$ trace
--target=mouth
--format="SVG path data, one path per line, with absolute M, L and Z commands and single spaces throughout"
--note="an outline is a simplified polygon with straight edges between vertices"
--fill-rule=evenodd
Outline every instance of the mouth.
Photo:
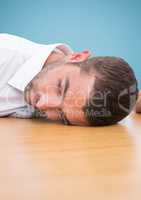
M 38 110 L 40 109 L 35 108 L 34 115 L 36 118 L 41 118 L 48 119 L 48 116 L 46 112 L 42 111 Z

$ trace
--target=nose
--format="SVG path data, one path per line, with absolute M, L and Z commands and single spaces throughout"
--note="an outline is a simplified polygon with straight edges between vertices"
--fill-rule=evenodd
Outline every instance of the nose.
M 45 110 L 51 108 L 60 108 L 61 106 L 61 98 L 57 97 L 59 96 L 53 95 L 49 95 L 41 94 L 39 95 L 38 93 L 38 98 L 36 102 L 35 107 L 39 109 L 40 110 Z

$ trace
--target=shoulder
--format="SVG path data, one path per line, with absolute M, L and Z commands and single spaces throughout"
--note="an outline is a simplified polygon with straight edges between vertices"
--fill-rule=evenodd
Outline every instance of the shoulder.
M 16 35 L 14 35 L 6 33 L 0 33 L 0 40 L 5 41 L 9 41 L 7 42 L 11 41 L 12 43 L 12 41 L 16 42 L 14 41 L 19 42 L 23 42 L 27 43 L 28 42 L 33 43 L 33 42 L 29 40 L 24 38 L 24 37 Z
M 4 40 L 7 39 L 16 39 L 20 37 L 10 34 L 6 33 L 5 33 L 0 33 L 0 39 Z
M 17 48 L 19 41 L 22 39 L 20 37 L 16 36 L 6 33 L 0 33 L 0 48 L 8 48 L 12 49 L 10 48 L 16 49 L 16 46 Z
M 35 49 L 36 45 L 37 47 L 36 43 L 33 42 L 29 40 L 19 36 L 13 35 L 6 33 L 0 33 L 0 48 L 4 48 L 11 49 L 19 51 L 26 53 L 32 53 L 33 49 Z

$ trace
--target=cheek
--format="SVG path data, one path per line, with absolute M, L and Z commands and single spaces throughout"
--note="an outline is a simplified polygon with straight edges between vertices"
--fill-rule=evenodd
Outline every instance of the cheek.
M 80 94 L 79 89 L 78 91 L 74 90 L 76 91 L 72 92 L 70 96 L 68 94 L 64 100 L 63 105 L 63 111 L 65 112 L 66 116 L 70 122 L 72 122 L 74 124 L 79 124 L 77 125 L 81 124 L 83 125 L 85 124 L 86 126 L 87 122 L 84 114 L 84 111 L 82 109 L 85 104 L 86 100 L 85 101 L 84 95 Z
M 73 124 L 80 125 L 87 125 L 88 124 L 83 111 L 80 109 L 76 108 L 72 108 L 72 109 L 67 108 L 65 109 L 64 110 L 64 111 L 68 120 Z
M 75 85 L 73 88 L 73 84 L 72 86 L 67 93 L 67 94 L 64 100 L 64 105 L 65 107 L 69 107 L 70 109 L 74 107 L 75 108 L 77 109 L 83 107 L 84 103 L 85 105 L 86 100 L 86 96 L 87 96 L 80 86 Z

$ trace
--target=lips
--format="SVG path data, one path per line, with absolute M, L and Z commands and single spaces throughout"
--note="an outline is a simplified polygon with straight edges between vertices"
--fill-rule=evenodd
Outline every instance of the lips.
M 34 112 L 35 116 L 35 117 L 40 118 L 38 117 L 48 119 L 48 116 L 46 112 L 43 112 L 37 109 L 35 109 L 35 114 Z

